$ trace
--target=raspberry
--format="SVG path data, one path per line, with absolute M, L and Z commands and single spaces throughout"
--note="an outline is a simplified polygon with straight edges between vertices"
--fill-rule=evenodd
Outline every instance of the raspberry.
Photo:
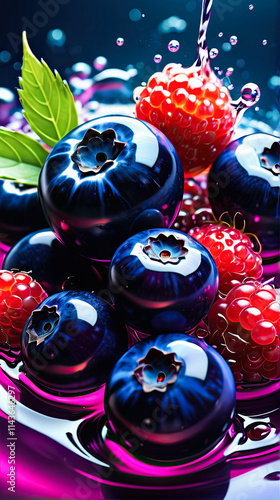
M 208 323 L 210 334 L 207 340 L 227 361 L 233 373 L 236 383 L 245 382 L 251 383 L 258 382 L 264 379 L 274 379 L 280 377 L 280 305 L 276 300 L 276 291 L 269 285 L 264 285 L 257 281 L 254 281 L 235 286 L 224 298 L 218 299 L 213 305 L 208 316 Z
M 213 215 L 209 204 L 206 186 L 204 189 L 195 179 L 185 179 L 184 188 L 184 193 L 180 211 L 173 225 L 173 228 L 186 233 L 192 228 L 203 225 L 207 221 L 213 220 Z
M 23 272 L 14 273 L 10 271 L 2 270 L 0 273 L 0 323 L 1 341 L 8 341 L 12 348 L 18 348 L 20 345 L 20 336 L 24 326 L 32 311 L 48 296 L 39 283 L 33 281 L 30 275 Z
M 178 154 L 184 169 L 185 177 L 190 177 L 198 174 L 212 164 L 215 159 L 230 141 L 236 119 L 236 110 L 231 104 L 230 94 L 213 72 L 208 75 L 204 74 L 201 69 L 196 67 L 184 68 L 179 64 L 167 64 L 162 73 L 158 72 L 151 76 L 146 87 L 135 90 L 136 98 L 136 117 L 150 123 L 160 129 L 173 144 Z
M 262 259 L 259 254 L 253 250 L 253 244 L 247 235 L 235 228 L 229 227 L 218 223 L 216 224 L 205 224 L 190 230 L 189 234 L 202 244 L 209 250 L 213 257 L 217 266 L 219 273 L 219 290 L 223 293 L 228 293 L 231 289 L 233 285 L 240 283 L 247 277 L 258 279 L 262 276 L 263 269 L 262 266 Z

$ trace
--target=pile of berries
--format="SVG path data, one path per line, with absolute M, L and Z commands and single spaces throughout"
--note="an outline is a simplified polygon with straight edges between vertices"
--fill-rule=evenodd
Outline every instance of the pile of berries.
M 236 382 L 261 382 L 263 378 L 271 380 L 280 377 L 280 305 L 277 301 L 276 289 L 269 285 L 264 285 L 257 281 L 249 281 L 233 287 L 226 297 L 215 302 L 209 313 L 208 318 L 210 333 L 208 341 L 224 358 L 228 363 L 233 373 Z
M 39 283 L 33 280 L 29 274 L 22 272 L 18 272 L 14 273 L 10 271 L 2 270 L 0 273 L 0 337 L 2 342 L 8 341 L 12 348 L 16 348 L 20 346 L 20 338 L 24 325 L 34 309 L 48 296 Z
M 208 167 L 229 142 L 232 134 L 236 116 L 235 108 L 231 104 L 230 94 L 213 72 L 209 71 L 207 76 L 199 67 L 184 68 L 179 64 L 167 64 L 162 72 L 156 72 L 149 80 L 147 85 L 141 92 L 137 90 L 136 105 L 136 117 L 150 123 L 160 129 L 174 145 L 183 166 L 186 178 L 196 175 Z
M 195 180 L 191 178 L 189 179 L 185 179 L 184 186 L 184 193 L 180 211 L 173 225 L 174 229 L 187 233 L 191 229 L 197 226 L 199 227 L 208 221 L 213 220 L 213 215 L 209 203 L 206 186 L 205 188 Z
M 219 273 L 219 290 L 223 293 L 228 293 L 234 284 L 240 283 L 247 277 L 258 279 L 261 277 L 263 272 L 261 256 L 253 250 L 253 244 L 248 235 L 242 233 L 239 229 L 223 225 L 224 224 L 206 224 L 190 230 L 189 234 L 207 248 L 210 252 L 216 263 Z

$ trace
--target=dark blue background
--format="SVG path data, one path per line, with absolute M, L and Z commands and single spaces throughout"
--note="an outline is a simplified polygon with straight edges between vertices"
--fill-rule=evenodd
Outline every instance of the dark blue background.
M 124 70 L 128 64 L 133 64 L 139 71 L 138 83 L 148 78 L 151 73 L 172 61 L 181 62 L 185 65 L 191 65 L 195 59 L 197 34 L 202 0 L 106 0 L 15 0 L 1 5 L 0 34 L 0 52 L 7 49 L 11 54 L 10 62 L 0 65 L 0 86 L 15 87 L 20 73 L 19 63 L 14 70 L 13 64 L 21 61 L 21 46 L 12 45 L 10 39 L 15 36 L 19 37 L 27 18 L 29 26 L 27 30 L 31 47 L 38 58 L 43 57 L 52 69 L 56 68 L 63 77 L 67 76 L 67 69 L 75 62 L 84 61 L 90 64 L 97 55 L 104 55 L 108 60 L 108 67 L 118 67 Z M 217 47 L 220 51 L 218 57 L 212 61 L 212 66 L 219 66 L 224 69 L 232 65 L 236 69 L 231 79 L 235 87 L 232 93 L 233 98 L 238 97 L 241 86 L 248 81 L 253 81 L 261 87 L 262 97 L 259 106 L 265 111 L 278 109 L 277 91 L 268 88 L 267 83 L 271 76 L 279 72 L 279 42 L 280 4 L 279 0 L 214 0 L 208 39 L 208 47 Z M 157 29 L 160 22 L 171 15 L 176 15 L 187 21 L 187 29 L 182 33 L 160 34 Z M 62 29 L 66 35 L 66 41 L 64 47 L 55 52 L 45 43 L 48 31 L 56 28 Z M 42 19 L 39 13 L 43 11 L 42 5 L 48 2 L 56 2 L 58 13 L 52 17 L 46 14 Z M 238 36 L 238 44 L 227 53 L 222 50 L 222 43 L 228 41 L 231 35 Z M 176 53 L 170 53 L 167 48 L 168 41 L 175 38 L 179 40 L 181 49 Z M 138 8 L 145 16 L 136 22 L 130 20 L 129 13 L 132 8 Z M 162 54 L 163 58 L 160 64 L 154 63 L 153 58 L 156 53 Z M 115 42 L 119 35 L 126 40 L 122 47 L 118 47 Z M 241 58 L 246 62 L 244 68 L 237 68 L 236 61 Z M 261 45 L 263 39 L 269 40 L 266 46 Z M 248 7 L 250 3 L 254 4 L 254 8 L 251 12 Z M 221 30 L 224 34 L 222 38 L 217 37 Z M 261 116 L 255 112 L 256 118 Z M 36 27 L 36 23 L 43 26 Z

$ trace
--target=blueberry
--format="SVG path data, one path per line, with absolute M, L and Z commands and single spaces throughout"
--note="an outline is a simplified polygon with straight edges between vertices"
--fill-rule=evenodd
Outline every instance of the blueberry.
M 262 256 L 267 263 L 279 260 L 280 225 L 279 220 L 280 165 L 280 139 L 269 134 L 257 133 L 240 138 L 230 143 L 214 162 L 211 168 L 208 179 L 208 191 L 209 201 L 214 214 L 217 219 L 227 210 L 233 218 L 236 212 L 241 212 L 246 222 L 245 232 L 252 233 L 258 237 L 262 246 Z
M 127 336 L 125 328 L 115 310 L 106 302 L 92 293 L 79 291 L 68 291 L 53 295 L 44 300 L 36 310 L 32 313 L 23 330 L 21 340 L 23 362 L 28 375 L 40 386 L 47 390 L 51 390 L 65 394 L 77 394 L 95 390 L 105 383 L 114 365 L 127 348 Z
M 60 292 L 62 289 L 79 289 L 97 292 L 101 288 L 104 280 L 105 270 L 101 269 L 100 264 L 98 270 L 91 266 L 88 261 L 74 254 L 59 242 L 51 230 L 47 229 L 35 232 L 21 239 L 15 246 L 11 248 L 4 260 L 3 269 L 17 269 L 21 271 L 31 271 L 32 277 L 40 283 L 49 295 Z
M 113 295 L 116 308 L 121 312 L 126 323 L 137 330 L 153 335 L 159 333 L 174 331 L 186 332 L 196 326 L 208 312 L 216 296 L 218 285 L 218 272 L 214 260 L 204 246 L 186 234 L 173 230 L 152 229 L 134 235 L 121 245 L 113 256 L 109 270 L 109 288 Z
M 169 227 L 174 221 L 179 210 L 183 192 L 183 172 L 177 153 L 169 141 L 160 131 L 144 122 L 128 116 L 115 115 L 97 118 L 81 125 L 56 144 L 46 160 L 39 179 L 39 193 L 46 218 L 60 241 L 82 255 L 94 260 L 109 261 L 119 245 L 138 230 L 153 227 Z
M 235 386 L 233 377 L 227 364 L 219 354 L 203 342 L 183 334 L 166 334 L 144 340 L 130 348 L 119 360 L 114 368 L 106 385 L 105 398 L 105 409 L 108 419 L 108 424 L 112 431 L 118 435 L 124 445 L 132 449 L 134 453 L 162 460 L 178 459 L 205 453 L 208 448 L 213 446 L 222 438 L 232 422 L 235 406 Z

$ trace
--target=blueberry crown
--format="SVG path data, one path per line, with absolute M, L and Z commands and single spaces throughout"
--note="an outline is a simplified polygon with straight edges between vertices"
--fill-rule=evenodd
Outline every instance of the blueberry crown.
M 82 174 L 87 175 L 97 174 L 104 171 L 109 167 L 113 165 L 114 161 L 119 155 L 125 147 L 126 143 L 118 141 L 117 140 L 116 132 L 112 129 L 108 129 L 102 132 L 92 128 L 89 128 L 85 134 L 81 142 L 78 143 L 76 149 L 71 158 L 73 162 L 77 165 Z
M 144 246 L 143 250 L 151 259 L 159 261 L 164 264 L 169 263 L 176 264 L 187 255 L 188 249 L 184 246 L 185 244 L 184 240 L 180 240 L 173 235 L 166 236 L 165 234 L 161 233 L 156 238 L 152 237 L 148 237 L 148 244 Z
M 134 375 L 138 381 L 142 386 L 143 391 L 148 393 L 154 390 L 165 392 L 167 388 L 167 385 L 173 384 L 177 380 L 177 376 L 183 362 L 175 359 L 176 355 L 175 353 L 165 352 L 155 347 L 151 347 L 145 357 L 138 360 L 138 366 L 134 371 Z

